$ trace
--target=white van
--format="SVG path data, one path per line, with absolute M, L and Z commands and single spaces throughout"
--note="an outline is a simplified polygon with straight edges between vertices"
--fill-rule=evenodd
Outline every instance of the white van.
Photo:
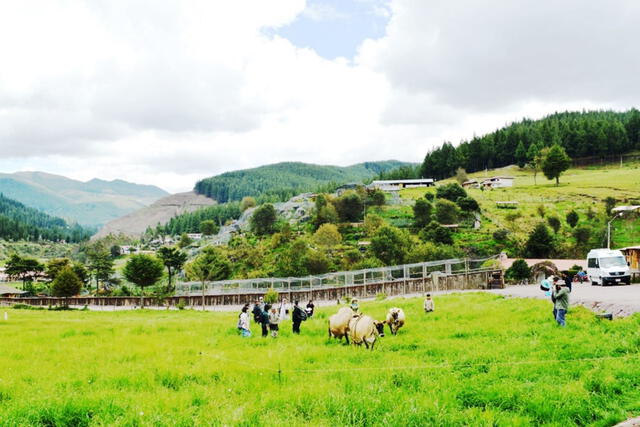
M 602 249 L 592 249 L 587 256 L 587 273 L 591 281 L 592 285 L 625 284 L 630 285 L 630 271 L 629 266 L 622 252 L 618 250 Z

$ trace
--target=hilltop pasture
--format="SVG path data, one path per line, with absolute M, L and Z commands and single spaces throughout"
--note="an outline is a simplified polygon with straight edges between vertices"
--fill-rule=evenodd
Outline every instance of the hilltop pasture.
M 468 189 L 469 195 L 477 200 L 481 207 L 483 216 L 481 230 L 460 229 L 454 236 L 457 243 L 466 247 L 471 246 L 489 253 L 496 253 L 505 248 L 504 242 L 496 242 L 492 232 L 502 229 L 509 230 L 511 244 L 506 246 L 513 252 L 522 247 L 530 231 L 540 222 L 545 222 L 549 216 L 558 216 L 562 225 L 558 235 L 559 249 L 566 256 L 579 256 L 574 247 L 576 241 L 572 235 L 573 230 L 566 222 L 566 214 L 572 210 L 576 211 L 580 218 L 578 226 L 585 225 L 593 229 L 588 247 L 606 247 L 606 228 L 604 200 L 608 197 L 614 197 L 619 205 L 640 203 L 640 163 L 635 162 L 622 165 L 611 165 L 569 169 L 561 177 L 559 186 L 555 186 L 555 181 L 547 180 L 541 172 L 535 179 L 532 171 L 514 166 L 489 171 L 469 174 L 469 178 L 482 179 L 488 176 L 506 175 L 515 177 L 513 187 L 490 190 Z M 640 244 L 640 222 L 637 217 L 615 220 L 612 227 L 612 247 L 621 247 Z M 426 192 L 434 192 L 434 189 L 415 188 L 401 191 L 401 197 L 407 201 L 423 197 Z M 517 209 L 497 208 L 497 201 L 518 201 Z M 407 217 L 411 216 L 411 208 L 405 205 L 404 210 Z M 456 181 L 451 179 L 439 182 L 443 184 Z
M 258 326 L 252 323 L 253 337 L 245 340 L 235 333 L 237 314 L 192 311 L 64 312 L 7 309 L 9 321 L 0 321 L 0 426 L 44 425 L 73 426 L 114 425 L 128 426 L 255 425 L 471 425 L 611 425 L 640 412 L 640 316 L 603 322 L 581 307 L 570 310 L 567 328 L 561 329 L 552 322 L 549 301 L 513 299 L 482 293 L 462 293 L 436 297 L 436 312 L 426 315 L 421 310 L 422 299 L 399 299 L 362 303 L 362 310 L 380 319 L 391 306 L 402 306 L 409 320 L 397 336 L 384 336 L 373 351 L 343 345 L 327 338 L 327 319 L 338 307 L 324 307 L 302 326 L 302 335 L 293 337 L 286 321 L 278 339 L 261 339 Z

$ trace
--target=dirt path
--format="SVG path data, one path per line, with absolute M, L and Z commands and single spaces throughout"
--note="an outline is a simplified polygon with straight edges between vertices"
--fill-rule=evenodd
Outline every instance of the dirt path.
M 573 286 L 570 301 L 572 305 L 582 305 L 598 313 L 602 312 L 611 313 L 615 317 L 624 317 L 640 311 L 640 285 L 637 284 L 628 286 L 610 286 L 606 287 L 592 286 L 589 284 L 578 284 Z M 507 296 L 526 298 L 548 299 L 540 289 L 538 285 L 530 285 L 526 286 L 511 286 L 503 289 L 487 291 L 494 293 Z

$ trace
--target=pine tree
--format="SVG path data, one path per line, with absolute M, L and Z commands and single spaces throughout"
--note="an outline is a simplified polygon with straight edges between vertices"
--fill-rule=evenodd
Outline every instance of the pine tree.
M 554 179 L 556 180 L 556 185 L 559 185 L 559 178 L 561 174 L 569 168 L 571 164 L 571 160 L 562 147 L 556 144 L 551 147 L 542 161 L 541 169 L 545 175 L 549 180 Z

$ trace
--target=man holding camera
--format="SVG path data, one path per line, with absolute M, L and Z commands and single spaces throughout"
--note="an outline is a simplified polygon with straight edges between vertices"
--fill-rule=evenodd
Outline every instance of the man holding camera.
M 558 324 L 563 327 L 565 326 L 565 316 L 569 306 L 569 297 L 570 291 L 565 283 L 559 283 L 558 278 L 554 276 L 553 283 L 552 300 L 554 304 L 554 317 Z

